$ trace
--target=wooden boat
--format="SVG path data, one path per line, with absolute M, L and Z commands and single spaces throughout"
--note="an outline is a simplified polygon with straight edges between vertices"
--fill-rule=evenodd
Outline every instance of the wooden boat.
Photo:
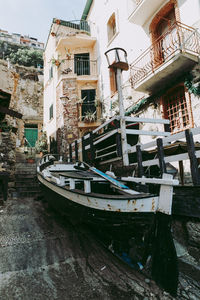
M 142 221 L 151 222 L 157 211 L 165 211 L 165 209 L 171 210 L 171 204 L 172 196 L 171 189 L 168 199 L 162 192 L 158 195 L 153 195 L 146 193 L 141 193 L 129 188 L 129 187 L 95 168 L 91 168 L 81 167 L 76 164 L 64 162 L 60 160 L 56 160 L 54 155 L 46 155 L 41 160 L 37 168 L 37 173 L 38 179 L 42 187 L 46 199 L 50 205 L 63 214 L 69 216 L 86 223 L 92 223 L 107 226 L 118 226 Z M 168 179 L 160 179 L 161 184 L 169 184 L 173 190 L 173 182 Z M 165 201 L 164 208 L 162 202 L 164 196 Z M 131 181 L 129 177 L 127 181 Z M 171 212 L 165 212 L 168 214 Z
M 146 193 L 142 193 L 130 188 L 121 181 L 119 181 L 107 174 L 93 167 L 85 167 L 85 164 L 67 162 L 63 162 L 62 159 L 56 159 L 54 155 L 47 155 L 42 158 L 37 167 L 37 175 L 47 201 L 51 206 L 62 214 L 67 216 L 72 221 L 84 223 L 91 225 L 96 232 L 100 230 L 103 235 L 111 230 L 116 233 L 117 238 L 126 236 L 128 227 L 130 229 L 132 236 L 139 234 L 144 243 L 144 251 L 142 260 L 142 264 L 145 264 L 149 255 L 152 257 L 152 276 L 165 290 L 176 296 L 178 278 L 177 259 L 170 228 L 171 220 L 170 216 L 171 212 L 173 191 L 173 185 L 178 184 L 178 181 L 172 179 L 172 175 L 168 174 L 163 174 L 163 179 L 134 178 L 132 177 L 122 178 L 124 182 L 149 183 L 160 184 L 160 191 L 158 195 L 153 195 Z M 117 250 L 113 248 L 112 252 L 121 257 L 122 254 Z M 146 233 L 140 233 L 145 231 Z

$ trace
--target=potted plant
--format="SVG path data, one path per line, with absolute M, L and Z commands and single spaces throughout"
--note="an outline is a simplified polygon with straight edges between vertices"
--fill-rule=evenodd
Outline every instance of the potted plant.
M 31 155 L 28 155 L 26 160 L 28 164 L 29 163 L 34 163 L 35 162 L 35 158 L 34 155 L 30 154 Z
M 84 122 L 89 122 L 87 123 L 94 122 L 96 119 L 96 111 L 93 112 L 89 110 L 89 111 L 86 112 L 83 117 Z
M 60 59 L 58 55 L 58 58 L 51 57 L 53 58 L 49 61 L 52 63 L 52 64 L 57 66 L 58 68 L 63 61 L 64 63 L 64 59 Z
M 70 49 L 66 49 L 65 47 L 66 54 L 66 58 L 67 60 L 71 59 L 71 58 L 72 52 L 71 54 Z

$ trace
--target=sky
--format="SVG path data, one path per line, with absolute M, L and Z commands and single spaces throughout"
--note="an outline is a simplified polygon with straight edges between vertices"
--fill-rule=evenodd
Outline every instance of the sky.
M 28 35 L 34 37 L 38 39 L 38 41 L 46 43 L 48 35 L 53 18 L 56 18 L 64 20 L 80 20 L 87 0 L 0 0 L 0 29 L 6 30 L 10 33 L 19 33 L 23 35 Z

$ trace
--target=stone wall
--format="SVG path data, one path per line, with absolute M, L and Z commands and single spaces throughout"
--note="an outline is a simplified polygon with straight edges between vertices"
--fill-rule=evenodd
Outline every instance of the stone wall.
M 15 166 L 16 159 L 15 154 L 16 136 L 14 133 L 10 132 L 0 132 L 0 166 L 4 169 L 10 173 L 10 181 L 13 181 L 14 178 Z
M 78 126 L 78 120 L 77 97 L 77 82 L 75 78 L 69 78 L 63 80 L 60 85 L 57 89 L 57 104 L 56 102 L 57 108 L 57 126 L 58 130 L 57 133 L 58 151 L 62 154 L 66 153 L 67 149 L 67 146 L 79 137 Z M 64 95 L 61 98 L 60 95 Z
M 17 119 L 10 117 L 6 114 L 6 119 L 8 123 L 18 128 L 18 130 L 16 138 L 20 141 L 22 140 L 24 133 L 24 124 L 34 124 L 38 125 L 39 134 L 42 128 L 43 112 L 43 79 L 39 71 L 31 67 L 18 66 L 18 65 L 13 66 L 9 65 L 6 61 L 0 59 L 0 90 L 5 92 L 11 94 L 11 98 L 9 108 L 10 108 L 22 114 L 23 115 L 22 120 Z

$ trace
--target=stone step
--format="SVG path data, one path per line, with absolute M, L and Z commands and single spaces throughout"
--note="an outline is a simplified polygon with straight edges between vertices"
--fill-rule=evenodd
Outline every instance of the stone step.
M 26 178 L 27 175 L 31 175 L 33 176 L 31 177 L 36 176 L 36 170 L 18 170 L 15 174 L 16 177 L 20 177 L 21 175 L 21 177 L 25 176 Z
M 15 187 L 16 189 L 20 189 L 24 190 L 25 189 L 30 190 L 28 189 L 38 188 L 39 186 L 40 185 L 36 182 L 27 182 L 29 183 L 25 182 L 16 182 Z
M 17 195 L 16 195 L 18 199 L 19 197 L 22 198 L 24 197 L 29 198 L 34 197 L 35 198 L 41 194 L 41 192 L 38 188 L 38 190 L 30 191 L 32 190 L 28 191 L 16 191 Z

